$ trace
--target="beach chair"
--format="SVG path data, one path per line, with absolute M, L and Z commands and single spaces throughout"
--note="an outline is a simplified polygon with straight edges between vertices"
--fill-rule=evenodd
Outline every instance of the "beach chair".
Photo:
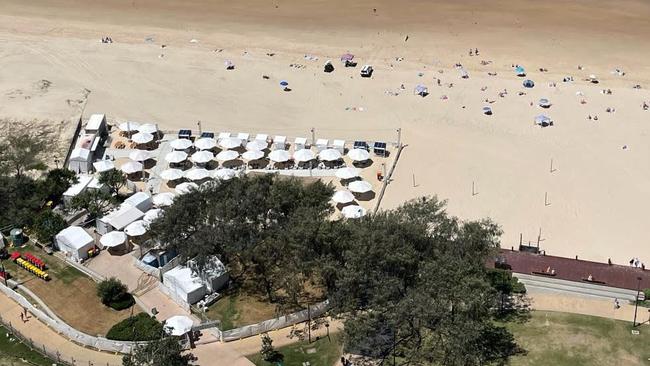
M 268 134 L 257 134 L 255 138 L 255 140 L 268 141 Z
M 188 129 L 182 129 L 178 131 L 178 136 L 179 140 L 180 138 L 191 139 L 192 133 L 192 131 Z
M 373 143 L 373 153 L 374 151 L 375 155 L 385 157 L 387 156 L 387 144 L 384 142 L 378 142 L 380 141 Z
M 220 132 L 218 136 L 218 140 L 225 139 L 223 138 L 228 138 L 232 137 L 232 134 L 228 132 Z
M 215 134 L 214 132 L 202 132 L 200 136 L 200 138 L 214 138 Z
M 241 139 L 242 141 L 242 146 L 244 146 L 245 147 L 248 141 L 250 136 L 249 133 L 245 133 L 241 132 L 237 134 L 237 138 Z
M 337 140 L 333 140 L 332 147 L 334 149 L 338 150 L 342 155 L 345 154 L 345 140 L 335 139 Z
M 286 136 L 282 136 L 276 135 L 273 139 L 273 145 L 275 149 L 284 150 L 286 149 Z
M 303 137 L 296 137 L 294 141 L 294 149 L 297 150 L 305 149 L 307 144 L 307 139 Z
M 316 143 L 315 143 L 317 150 L 319 153 L 324 150 L 328 148 L 329 140 L 327 139 L 317 139 Z
M 355 149 L 363 149 L 367 151 L 369 151 L 369 145 L 364 141 L 358 141 L 358 140 L 354 142 L 353 147 Z

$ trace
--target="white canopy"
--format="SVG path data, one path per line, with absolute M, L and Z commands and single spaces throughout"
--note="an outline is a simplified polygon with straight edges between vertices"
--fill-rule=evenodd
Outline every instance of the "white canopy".
M 351 192 L 347 191 L 338 191 L 333 195 L 332 199 L 334 202 L 343 204 L 348 203 L 354 201 L 355 197 L 354 196 Z
M 160 175 L 161 178 L 165 180 L 175 180 L 180 179 L 184 177 L 184 173 L 182 170 L 178 169 L 167 169 L 163 171 L 162 171 Z
M 268 142 L 265 140 L 260 140 L 256 139 L 251 141 L 246 144 L 246 149 L 249 150 L 263 150 L 267 148 L 268 148 Z
M 198 188 L 198 184 L 191 182 L 187 182 L 179 184 L 175 187 L 175 191 L 179 194 L 186 194 L 190 192 L 192 190 Z
M 214 171 L 213 176 L 218 179 L 227 180 L 231 179 L 235 177 L 237 173 L 235 170 L 227 168 L 222 168 Z
M 216 155 L 216 159 L 220 161 L 230 161 L 238 158 L 239 157 L 239 153 L 235 151 L 231 150 L 223 150 Z
M 183 151 L 174 151 L 170 152 L 165 155 L 165 160 L 170 163 L 179 163 L 186 160 L 188 155 L 188 154 Z
M 211 138 L 201 138 L 197 140 L 196 140 L 194 144 L 196 148 L 200 149 L 201 150 L 206 150 L 211 149 L 217 146 L 217 142 L 215 139 Z
M 201 163 L 199 164 L 207 163 L 213 159 L 214 158 L 214 154 L 209 151 L 204 150 L 197 152 L 192 155 L 191 160 L 196 163 Z
M 100 238 L 100 242 L 103 247 L 107 248 L 114 247 L 118 246 L 122 244 L 126 241 L 127 237 L 125 233 L 121 231 L 112 231 L 106 234 L 105 234 Z
M 356 205 L 345 206 L 341 211 L 341 212 L 345 218 L 354 219 L 359 218 L 365 215 L 366 211 L 363 207 Z
M 125 233 L 129 236 L 139 236 L 144 235 L 147 231 L 147 229 L 143 220 L 137 220 L 128 225 L 124 230 Z
M 305 162 L 313 160 L 315 157 L 314 153 L 311 150 L 307 149 L 301 149 L 299 150 L 294 152 L 293 157 L 296 162 Z
M 150 154 L 148 151 L 144 150 L 134 150 L 129 154 L 129 158 L 132 160 L 141 162 L 146 160 L 150 158 Z
M 337 178 L 342 179 L 349 179 L 354 178 L 359 176 L 359 170 L 355 168 L 351 167 L 347 167 L 343 168 L 339 168 L 335 174 Z
M 147 133 L 154 134 L 158 132 L 158 130 L 157 125 L 149 123 L 144 124 L 140 125 L 138 131 L 142 133 Z
M 76 226 L 71 226 L 56 234 L 55 240 L 57 245 L 60 250 L 70 254 L 77 259 L 84 259 L 88 257 L 88 250 L 94 246 L 94 240 L 83 228 Z
M 219 141 L 219 145 L 224 148 L 227 149 L 232 149 L 241 146 L 242 142 L 242 140 L 238 138 L 232 137 L 227 137 L 229 138 L 224 138 Z
M 134 161 L 130 161 L 123 164 L 120 169 L 125 173 L 127 174 L 131 174 L 142 171 L 143 167 L 143 164 L 139 162 Z
M 111 170 L 115 168 L 113 161 L 109 160 L 103 160 L 93 163 L 93 164 L 95 171 L 96 171 L 100 173 L 102 172 Z
M 185 178 L 192 180 L 201 180 L 210 177 L 211 175 L 210 171 L 207 170 L 202 168 L 196 168 L 195 169 L 187 170 L 189 171 L 185 172 Z
M 264 156 L 264 152 L 263 152 L 259 150 L 249 150 L 251 151 L 247 151 L 242 154 L 242 158 L 246 160 L 256 160 L 261 158 Z M 253 140 L 256 141 L 258 140 Z
M 354 181 L 349 184 L 348 187 L 349 190 L 356 193 L 365 193 L 371 191 L 372 191 L 372 186 L 369 182 L 365 181 Z
M 140 144 L 145 144 L 150 142 L 153 141 L 154 137 L 152 134 L 144 132 L 139 132 L 132 136 L 132 139 L 135 143 Z
M 154 204 L 155 205 L 159 207 L 169 206 L 172 205 L 175 196 L 174 193 L 168 192 L 163 192 L 165 193 L 160 193 L 153 196 L 152 200 Z
M 178 150 L 184 150 L 192 146 L 192 141 L 188 139 L 175 139 L 170 142 L 170 145 L 173 149 Z
M 120 123 L 118 127 L 121 131 L 130 132 L 138 131 L 140 126 L 139 123 L 135 122 L 127 122 Z
M 370 156 L 369 152 L 364 149 L 353 149 L 348 152 L 347 156 L 354 161 L 364 161 L 369 160 Z
M 165 321 L 164 325 L 165 331 L 169 334 L 173 336 L 182 336 L 189 332 L 193 325 L 193 320 L 186 316 L 178 315 L 169 318 Z
M 339 150 L 331 149 L 325 149 L 319 153 L 319 158 L 324 161 L 335 161 L 341 159 L 342 155 Z
M 153 208 L 155 209 L 148 210 L 145 214 L 142 220 L 147 224 L 150 224 L 162 215 L 163 210 L 158 208 Z
M 269 154 L 269 158 L 271 161 L 278 162 L 285 162 L 289 160 L 289 152 L 285 150 L 274 150 Z

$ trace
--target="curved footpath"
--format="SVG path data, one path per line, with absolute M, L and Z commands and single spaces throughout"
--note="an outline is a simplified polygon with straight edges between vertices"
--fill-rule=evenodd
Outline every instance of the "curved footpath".
M 84 364 L 116 366 L 121 365 L 121 355 L 102 352 L 80 346 L 64 337 L 31 316 L 27 322 L 23 322 L 20 317 L 23 308 L 5 295 L 0 293 L 0 313 L 4 322 L 12 325 L 22 336 L 30 339 L 37 344 L 44 344 L 52 354 L 57 351 L 61 354 L 61 359 L 71 363 L 74 358 L 74 364 Z M 532 308 L 538 311 L 553 311 L 573 313 L 617 319 L 627 321 L 632 321 L 634 314 L 634 307 L 622 300 L 620 309 L 615 309 L 613 301 L 596 297 L 584 296 L 579 296 L 549 291 L 531 290 L 529 294 L 532 300 Z M 261 346 L 260 337 L 250 337 L 242 340 L 225 343 L 215 343 L 199 344 L 191 352 L 198 357 L 198 364 L 202 366 L 222 365 L 227 364 L 233 366 L 249 366 L 254 365 L 244 357 L 258 352 Z M 284 328 L 270 333 L 276 347 L 287 345 L 297 341 L 288 337 L 291 328 Z M 637 319 L 640 323 L 648 320 L 650 313 L 647 308 L 639 307 Z M 334 332 L 341 329 L 341 322 L 333 321 L 329 331 Z M 311 336 L 326 336 L 324 328 L 313 332 Z

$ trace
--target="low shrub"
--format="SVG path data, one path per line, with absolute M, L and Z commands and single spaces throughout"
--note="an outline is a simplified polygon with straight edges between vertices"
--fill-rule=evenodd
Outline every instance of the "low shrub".
M 120 311 L 126 309 L 127 309 L 135 304 L 135 300 L 131 294 L 126 293 L 122 299 L 109 303 L 108 306 L 114 309 L 115 310 Z
M 128 318 L 114 325 L 109 331 L 106 336 L 107 339 L 123 341 L 146 341 L 160 338 L 163 333 L 163 325 L 154 318 L 145 313 L 141 313 Z

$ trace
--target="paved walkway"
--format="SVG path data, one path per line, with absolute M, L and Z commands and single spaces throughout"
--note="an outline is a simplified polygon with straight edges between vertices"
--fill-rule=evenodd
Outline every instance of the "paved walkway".
M 97 351 L 77 345 L 71 341 L 57 333 L 38 320 L 35 316 L 31 315 L 25 323 L 21 320 L 20 315 L 23 310 L 18 304 L 3 294 L 0 294 L 0 313 L 4 323 L 11 323 L 12 327 L 25 338 L 31 339 L 35 346 L 41 348 L 45 345 L 47 353 L 53 356 L 58 352 L 61 358 L 69 363 L 73 361 L 78 365 L 89 365 L 91 361 L 92 364 L 98 366 L 102 365 L 117 366 L 122 364 L 120 355 L 111 354 Z M 56 360 L 56 356 L 52 357 Z

